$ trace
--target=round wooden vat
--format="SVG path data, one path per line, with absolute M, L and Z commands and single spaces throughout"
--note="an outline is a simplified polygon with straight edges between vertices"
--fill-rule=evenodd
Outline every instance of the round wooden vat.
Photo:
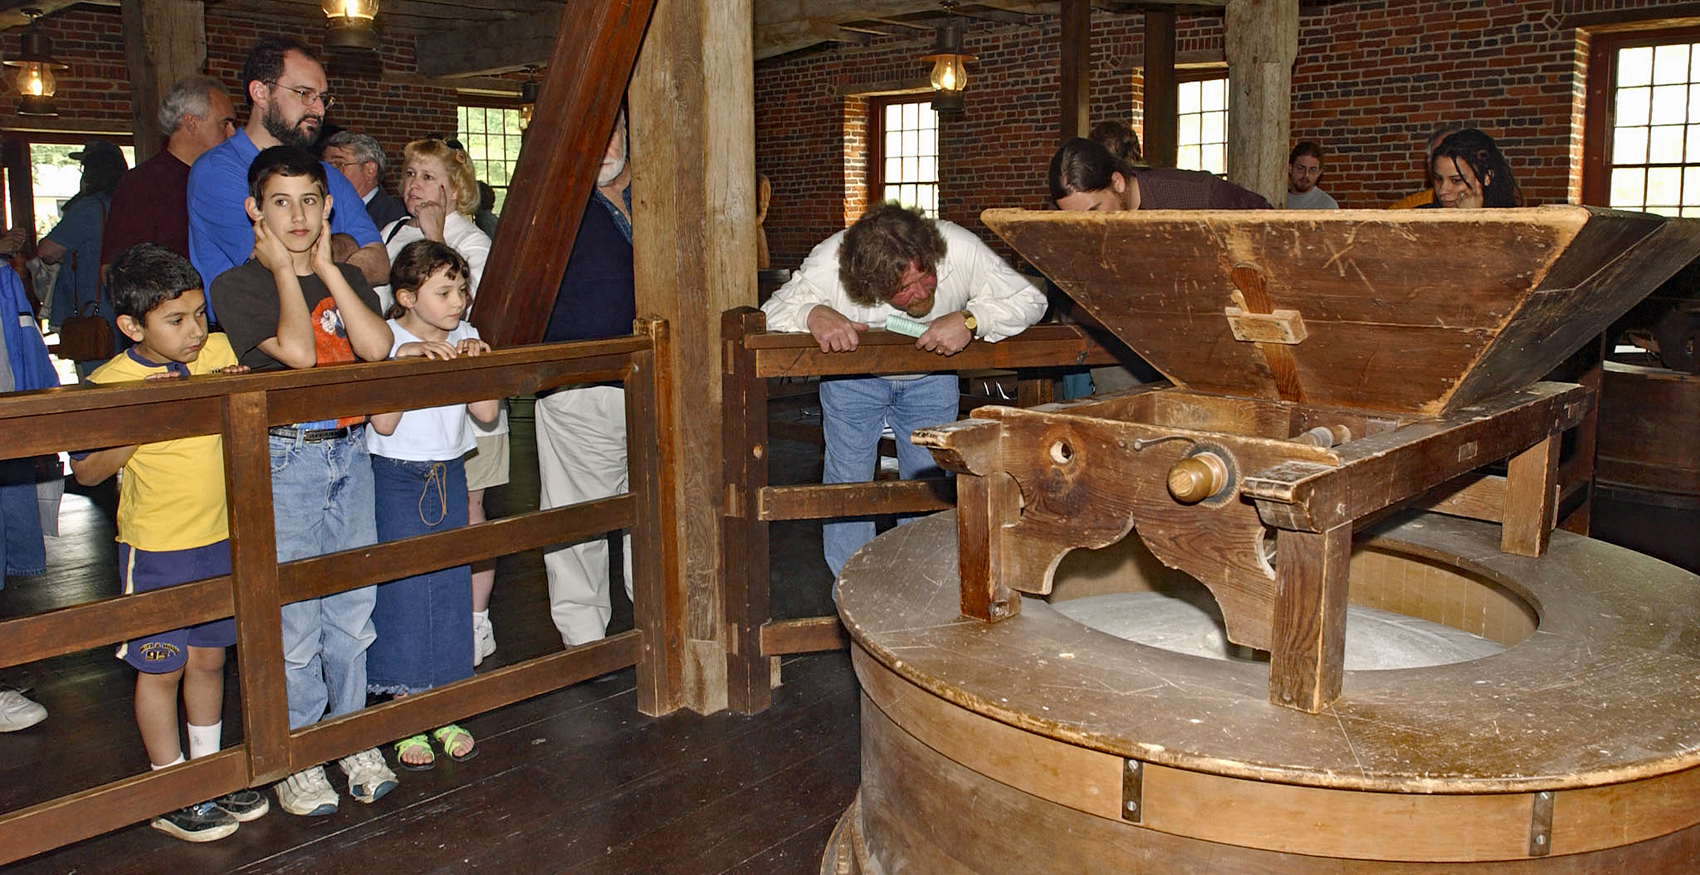
M 1433 515 L 1399 518 L 1366 538 L 1353 558 L 1352 600 L 1442 622 L 1510 645 L 1494 656 L 1426 668 L 1347 672 L 1342 698 L 1318 716 L 1269 705 L 1267 664 L 1184 655 L 1113 637 L 1066 618 L 1043 600 L 1027 599 L 1018 617 L 992 625 L 958 616 L 954 515 L 946 513 L 895 529 L 852 558 L 840 578 L 837 597 L 862 689 L 862 788 L 822 860 L 823 873 L 968 873 L 1227 872 L 1692 872 L 1700 853 L 1700 611 L 1691 596 L 1695 575 L 1618 547 L 1558 531 L 1542 559 L 1501 554 L 1498 526 Z M 1138 560 L 1082 564 L 1055 592 L 1164 587 L 1162 572 Z

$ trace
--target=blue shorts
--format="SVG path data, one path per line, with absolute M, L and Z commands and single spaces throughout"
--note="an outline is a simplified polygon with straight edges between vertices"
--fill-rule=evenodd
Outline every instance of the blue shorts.
M 205 546 L 183 550 L 152 552 L 119 543 L 119 568 L 125 594 L 142 593 L 231 573 L 228 539 Z M 184 667 L 187 659 L 186 647 L 223 648 L 237 643 L 233 618 L 223 618 L 194 626 L 155 633 L 119 645 L 116 655 L 140 671 L 155 674 L 174 672 Z

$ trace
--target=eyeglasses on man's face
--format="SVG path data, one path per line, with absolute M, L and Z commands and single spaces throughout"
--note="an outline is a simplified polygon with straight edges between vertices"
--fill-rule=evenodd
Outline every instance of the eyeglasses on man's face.
M 320 102 L 322 107 L 327 110 L 336 103 L 336 98 L 328 92 L 321 92 L 311 88 L 289 86 L 283 85 L 275 80 L 266 80 L 264 84 L 280 88 L 295 93 L 305 106 L 310 106 L 316 101 Z

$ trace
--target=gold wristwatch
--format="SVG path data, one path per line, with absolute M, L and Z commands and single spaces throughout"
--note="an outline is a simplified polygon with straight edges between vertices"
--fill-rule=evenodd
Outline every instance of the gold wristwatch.
M 977 336 L 977 329 L 978 325 L 976 317 L 968 310 L 965 309 L 961 311 L 965 326 L 969 331 L 971 335 Z

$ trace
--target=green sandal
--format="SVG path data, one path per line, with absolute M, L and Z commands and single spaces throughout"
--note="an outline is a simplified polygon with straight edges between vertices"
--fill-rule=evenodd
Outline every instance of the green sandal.
M 414 771 L 424 771 L 433 769 L 435 765 L 435 757 L 426 735 L 418 734 L 393 743 L 398 764 L 404 769 Z M 408 761 L 404 756 L 408 753 L 422 749 L 430 758 L 425 761 L 418 763 Z
M 444 753 L 457 762 L 462 762 L 474 758 L 478 752 L 471 734 L 463 728 L 454 724 L 449 724 L 433 731 L 432 734 L 442 747 Z M 467 746 L 463 752 L 458 754 L 454 752 L 461 744 L 463 739 Z

